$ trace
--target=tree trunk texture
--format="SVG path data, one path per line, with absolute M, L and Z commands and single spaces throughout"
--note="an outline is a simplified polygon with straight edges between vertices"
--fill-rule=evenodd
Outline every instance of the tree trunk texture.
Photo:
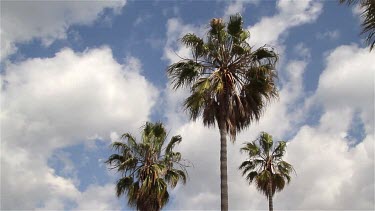
M 228 187 L 227 176 L 228 178 L 227 169 L 227 132 L 225 129 L 225 124 L 223 120 L 220 120 L 219 126 L 220 132 L 220 168 L 221 188 L 221 211 L 228 211 Z
M 270 182 L 269 185 L 269 194 L 268 198 L 269 206 L 269 211 L 273 211 L 273 201 L 272 186 L 272 182 Z

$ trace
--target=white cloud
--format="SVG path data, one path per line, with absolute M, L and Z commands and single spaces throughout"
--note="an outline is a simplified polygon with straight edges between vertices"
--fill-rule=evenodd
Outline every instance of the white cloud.
M 353 45 L 338 47 L 328 54 L 325 68 L 320 77 L 318 87 L 315 94 L 306 102 L 323 106 L 323 113 L 317 126 L 303 126 L 292 140 L 288 143 L 288 153 L 286 158 L 294 165 L 298 174 L 284 193 L 275 198 L 283 209 L 299 209 L 303 210 L 310 209 L 345 209 L 349 210 L 368 209 L 374 209 L 374 188 L 368 188 L 374 186 L 374 106 L 374 80 L 375 66 L 371 61 L 374 55 L 366 50 Z M 360 113 L 360 119 L 363 123 L 365 128 L 365 135 L 359 144 L 351 147 L 350 142 L 347 138 L 356 111 Z
M 320 40 L 326 39 L 333 40 L 337 40 L 340 36 L 340 32 L 337 30 L 332 30 L 334 31 L 330 31 L 320 32 L 316 33 L 316 38 Z
M 277 2 L 277 14 L 271 17 L 264 17 L 257 23 L 253 26 L 249 28 L 251 35 L 250 42 L 257 47 L 263 46 L 265 44 L 275 46 L 279 44 L 280 40 L 280 36 L 284 35 L 290 28 L 313 22 L 317 19 L 320 14 L 322 10 L 322 2 L 313 0 L 307 0 L 303 1 L 295 0 L 281 0 Z
M 6 66 L 2 82 L 1 101 L 2 105 L 1 114 L 1 175 L 1 185 L 2 209 L 32 209 L 36 208 L 59 209 L 67 202 L 74 202 L 83 194 L 83 198 L 79 202 L 84 207 L 86 195 L 77 189 L 73 178 L 56 175 L 56 171 L 49 166 L 47 161 L 55 150 L 81 143 L 88 143 L 93 142 L 92 136 L 109 140 L 111 132 L 138 131 L 139 126 L 148 120 L 152 108 L 158 95 L 158 91 L 141 75 L 141 63 L 136 59 L 129 56 L 124 64 L 117 63 L 112 56 L 111 50 L 107 47 L 96 49 L 88 50 L 82 53 L 76 53 L 69 49 L 64 49 L 57 53 L 54 57 L 29 59 L 23 62 Z M 97 198 L 97 203 L 106 203 L 109 197 Z M 65 162 L 67 174 L 73 171 L 69 166 L 69 162 Z M 103 205 L 95 208 L 110 208 Z M 109 188 L 105 186 L 96 188 Z
M 74 209 L 79 210 L 112 210 L 119 209 L 120 205 L 120 202 L 115 194 L 115 185 L 113 184 L 109 184 L 104 186 L 99 186 L 93 185 L 89 186 L 85 192 L 84 192 L 79 196 L 77 202 L 78 206 Z M 122 203 L 125 200 L 121 200 Z
M 190 24 L 184 24 L 180 19 L 176 18 L 172 18 L 167 21 L 167 28 L 166 37 L 167 35 L 166 43 L 164 48 L 164 52 L 163 59 L 167 60 L 171 64 L 178 61 L 182 58 L 187 58 L 191 57 L 190 50 L 181 44 L 180 40 L 185 34 L 190 33 L 194 33 L 202 38 L 206 30 L 204 26 L 197 26 Z
M 244 13 L 245 9 L 245 5 L 248 4 L 258 5 L 260 1 L 258 0 L 249 0 L 245 1 L 241 0 L 236 0 L 238 1 L 231 1 L 229 2 L 224 10 L 224 18 L 226 21 L 229 20 L 230 15 L 235 15 L 233 14 L 240 13 L 240 14 Z
M 310 60 L 311 56 L 311 52 L 309 48 L 304 44 L 302 43 L 300 43 L 296 45 L 293 49 L 294 54 L 297 55 L 302 58 L 306 60 Z
M 90 25 L 102 15 L 105 9 L 111 9 L 116 14 L 120 13 L 121 9 L 126 4 L 125 0 L 119 1 L 96 1 L 92 2 L 78 1 L 55 1 L 51 2 L 41 1 L 1 1 L 1 10 L 1 61 L 17 51 L 16 43 L 25 43 L 33 40 L 34 39 L 40 39 L 43 45 L 49 45 L 58 39 L 66 39 L 69 27 L 73 25 Z
M 374 83 L 375 65 L 373 61 L 374 56 L 374 52 L 370 52 L 366 49 L 362 49 L 355 45 L 348 46 L 341 46 L 332 51 L 327 58 L 327 67 L 321 75 L 319 81 L 318 88 L 316 92 L 315 100 L 324 105 L 327 110 L 334 110 L 338 109 L 342 110 L 347 108 L 361 112 L 361 117 L 367 127 L 366 128 L 366 132 L 370 134 L 374 132 Z

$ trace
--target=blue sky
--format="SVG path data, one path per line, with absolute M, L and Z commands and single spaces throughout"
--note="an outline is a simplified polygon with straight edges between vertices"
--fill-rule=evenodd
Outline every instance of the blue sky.
M 235 210 L 267 209 L 267 200 L 242 178 L 237 168 L 245 156 L 238 153 L 242 143 L 253 139 L 262 131 L 267 131 L 277 140 L 288 140 L 286 160 L 293 164 L 297 172 L 290 185 L 275 196 L 275 208 L 301 210 L 374 209 L 374 92 L 374 52 L 369 52 L 360 35 L 360 8 L 340 5 L 335 1 L 297 0 L 291 1 L 248 1 L 39 1 L 1 1 L 1 209 L 80 209 L 128 209 L 125 198 L 116 199 L 114 185 L 118 175 L 107 169 L 103 162 L 111 153 L 108 145 L 124 132 L 139 133 L 141 125 L 148 121 L 163 121 L 173 135 L 182 134 L 183 140 L 178 149 L 195 166 L 189 169 L 189 180 L 186 186 L 179 185 L 174 189 L 167 210 L 216 210 L 220 208 L 219 175 L 219 131 L 215 128 L 204 128 L 200 121 L 191 122 L 181 105 L 189 90 L 171 91 L 165 71 L 168 65 L 179 60 L 176 54 L 187 57 L 190 53 L 177 40 L 188 32 L 204 36 L 211 18 L 218 17 L 227 20 L 230 14 L 240 12 L 244 19 L 244 24 L 251 34 L 249 43 L 256 48 L 266 44 L 273 46 L 280 56 L 278 64 L 280 99 L 270 104 L 261 120 L 239 135 L 236 142 L 228 145 L 229 208 Z

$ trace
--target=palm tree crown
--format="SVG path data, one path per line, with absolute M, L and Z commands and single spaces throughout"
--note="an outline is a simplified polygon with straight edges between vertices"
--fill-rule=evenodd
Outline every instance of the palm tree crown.
M 181 154 L 172 150 L 176 144 L 180 143 L 182 139 L 181 136 L 173 136 L 169 142 L 165 144 L 167 135 L 166 131 L 162 123 L 152 123 L 148 122 L 144 125 L 141 137 L 143 139 L 139 144 L 134 137 L 128 133 L 122 134 L 121 139 L 125 142 L 115 142 L 110 145 L 117 153 L 110 156 L 106 162 L 111 169 L 115 169 L 121 173 L 121 178 L 117 181 L 116 188 L 116 193 L 119 198 L 122 195 L 127 195 L 129 205 L 143 211 L 149 210 L 154 211 L 160 210 L 168 202 L 169 196 L 167 189 L 167 183 L 173 189 L 180 180 L 185 184 L 187 173 L 185 167 L 181 162 Z M 174 168 L 177 164 L 178 168 Z
M 199 37 L 194 34 L 190 33 L 182 37 L 181 41 L 191 50 L 192 58 L 184 58 L 168 67 L 167 71 L 175 90 L 181 87 L 190 87 L 191 91 L 191 95 L 185 100 L 184 105 L 185 109 L 189 112 L 191 119 L 196 120 L 199 116 L 203 116 L 203 122 L 205 126 L 214 126 L 217 122 L 220 132 L 220 165 L 221 187 L 221 210 L 228 210 L 227 163 L 227 135 L 229 134 L 233 142 L 237 133 L 246 127 L 254 120 L 259 120 L 266 103 L 279 95 L 274 82 L 277 76 L 274 70 L 277 59 L 276 53 L 271 49 L 265 46 L 255 50 L 247 43 L 250 33 L 243 28 L 243 24 L 242 17 L 238 14 L 230 17 L 229 23 L 224 23 L 221 19 L 213 18 L 210 23 L 210 28 L 205 39 Z
M 264 132 L 262 132 L 258 138 L 254 141 L 245 143 L 245 147 L 241 147 L 241 152 L 245 152 L 248 156 L 248 160 L 244 161 L 239 168 L 246 177 L 250 184 L 254 181 L 258 190 L 264 194 L 269 200 L 270 210 L 273 210 L 272 198 L 276 191 L 281 191 L 285 186 L 285 184 L 290 182 L 291 178 L 290 173 L 294 171 L 293 166 L 282 159 L 286 151 L 286 142 L 282 141 L 278 142 L 278 145 L 274 147 L 273 142 L 272 136 Z
M 171 79 L 175 89 L 188 85 L 191 89 L 191 95 L 185 101 L 184 106 L 189 112 L 192 119 L 196 120 L 202 113 L 204 125 L 210 126 L 215 124 L 215 120 L 219 123 L 221 119 L 224 123 L 218 127 L 230 133 L 231 137 L 235 138 L 237 132 L 249 125 L 252 120 L 258 120 L 267 101 L 277 96 L 277 90 L 274 81 L 277 76 L 274 70 L 275 64 L 277 60 L 277 55 L 273 50 L 267 47 L 262 47 L 254 51 L 247 41 L 251 34 L 243 28 L 242 16 L 238 15 L 231 16 L 229 22 L 226 24 L 220 19 L 213 18 L 210 23 L 210 29 L 205 40 L 191 33 L 185 35 L 181 40 L 192 51 L 192 58 L 184 58 L 180 61 L 169 66 L 167 71 Z
M 370 52 L 375 46 L 375 0 L 339 0 L 340 3 L 346 3 L 349 5 L 354 4 L 359 2 L 360 7 L 364 10 L 363 11 L 361 15 L 363 19 L 362 20 L 362 30 L 361 34 L 367 34 L 366 42 L 370 47 Z

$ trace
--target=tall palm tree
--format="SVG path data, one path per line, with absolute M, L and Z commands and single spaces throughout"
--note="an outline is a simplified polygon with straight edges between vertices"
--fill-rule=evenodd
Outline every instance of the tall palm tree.
M 248 43 L 247 40 L 250 36 L 250 32 L 243 28 L 243 21 L 240 13 L 230 17 L 229 23 L 224 23 L 221 19 L 213 18 L 210 23 L 210 28 L 205 39 L 189 33 L 182 37 L 181 41 L 191 50 L 192 58 L 184 58 L 168 67 L 167 71 L 174 89 L 188 86 L 191 90 L 191 95 L 185 100 L 184 105 L 185 109 L 189 112 L 191 119 L 195 120 L 202 115 L 204 126 L 218 126 L 220 133 L 220 144 L 221 204 L 221 210 L 228 210 L 227 162 L 227 136 L 229 135 L 232 141 L 235 141 L 236 134 L 249 125 L 252 121 L 256 121 L 260 118 L 264 108 L 268 101 L 278 96 L 278 92 L 275 85 L 275 80 L 277 75 L 274 69 L 277 59 L 277 54 L 271 49 L 265 46 L 254 50 Z
M 241 152 L 247 153 L 248 159 L 241 164 L 239 168 L 246 177 L 250 184 L 254 182 L 258 190 L 268 198 L 269 206 L 269 210 L 273 211 L 273 197 L 276 191 L 280 191 L 284 189 L 285 184 L 290 182 L 291 178 L 290 174 L 294 170 L 292 165 L 282 160 L 286 150 L 286 142 L 280 141 L 277 146 L 273 147 L 273 140 L 272 136 L 264 132 L 263 131 L 255 141 L 245 143 L 245 147 L 241 147 Z
M 362 30 L 361 34 L 367 34 L 366 42 L 370 47 L 370 52 L 375 46 L 375 0 L 339 0 L 340 4 L 346 3 L 350 5 L 358 3 L 363 10 L 362 14 L 361 15 L 363 19 L 363 21 L 361 25 L 362 26 Z
M 166 143 L 167 133 L 162 123 L 154 123 L 147 122 L 143 127 L 141 137 L 142 141 L 138 143 L 133 135 L 126 133 L 121 136 L 122 142 L 115 142 L 110 145 L 117 153 L 110 156 L 106 162 L 111 169 L 115 169 L 121 174 L 121 178 L 117 181 L 116 188 L 116 192 L 117 196 L 126 195 L 128 199 L 128 203 L 131 207 L 135 207 L 139 210 L 144 211 L 158 211 L 168 202 L 169 196 L 167 188 L 167 183 L 173 189 L 180 180 L 185 184 L 187 175 L 186 168 L 187 166 L 181 163 L 181 153 L 173 151 L 174 147 L 181 142 L 182 138 L 178 135 L 172 137 L 168 144 Z M 178 168 L 174 168 L 177 164 Z

